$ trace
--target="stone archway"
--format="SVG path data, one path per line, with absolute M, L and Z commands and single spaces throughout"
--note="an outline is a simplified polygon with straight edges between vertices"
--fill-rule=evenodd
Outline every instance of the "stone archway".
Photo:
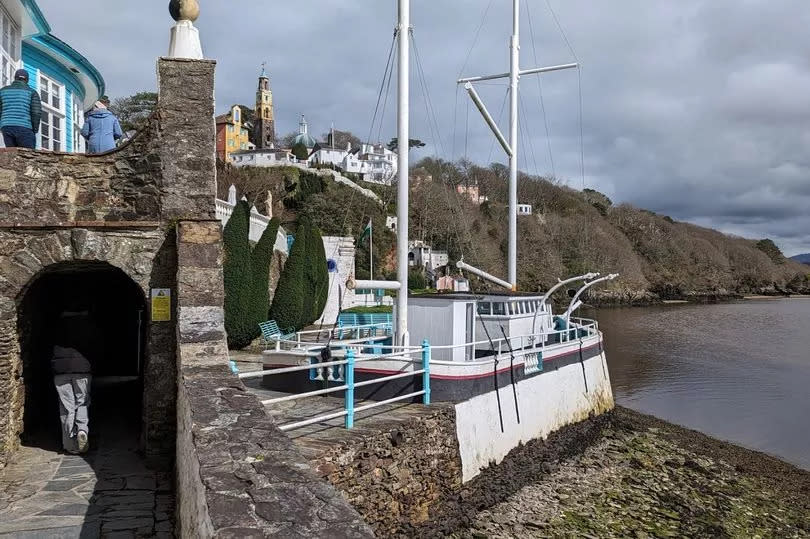
M 138 446 L 140 435 L 142 412 L 143 379 L 146 347 L 146 299 L 140 287 L 120 269 L 108 263 L 74 261 L 50 265 L 37 274 L 18 299 L 17 320 L 24 391 L 22 437 L 24 443 L 52 448 L 58 441 L 58 410 L 50 363 L 56 328 L 62 311 L 83 313 L 78 319 L 79 328 L 86 336 L 83 353 L 90 361 L 92 368 L 91 440 L 99 434 L 99 429 L 113 424 L 117 436 L 126 436 L 126 444 Z
M 0 468 L 16 450 L 27 421 L 30 425 L 32 417 L 26 415 L 26 387 L 28 374 L 36 376 L 37 370 L 27 372 L 24 355 L 29 352 L 20 348 L 26 346 L 25 323 L 20 324 L 20 318 L 31 320 L 31 311 L 25 312 L 26 297 L 35 290 L 40 279 L 57 279 L 58 274 L 75 274 L 90 270 L 115 272 L 130 283 L 130 290 L 138 290 L 144 310 L 141 372 L 144 390 L 136 398 L 143 401 L 140 446 L 148 455 L 157 457 L 174 454 L 176 387 L 176 326 L 174 321 L 153 323 L 144 304 L 151 288 L 173 288 L 176 282 L 177 262 L 175 235 L 163 228 L 142 226 L 120 230 L 86 229 L 79 228 L 43 230 L 22 228 L 10 230 L 0 230 Z

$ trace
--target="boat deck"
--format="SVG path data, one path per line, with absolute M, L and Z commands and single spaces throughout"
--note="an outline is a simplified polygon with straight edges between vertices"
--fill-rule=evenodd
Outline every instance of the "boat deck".
M 299 447 L 306 458 L 311 461 L 338 446 L 350 445 L 367 437 L 390 431 L 413 421 L 417 421 L 435 414 L 438 408 L 451 405 L 444 403 L 438 403 L 429 405 L 393 403 L 355 414 L 354 428 L 350 430 L 345 429 L 343 418 L 332 419 L 290 431 L 286 433 Z M 279 425 L 302 420 L 339 411 L 344 409 L 344 401 L 341 397 L 317 396 L 295 401 L 289 401 L 265 406 L 266 411 Z M 290 394 L 262 388 L 260 380 L 245 380 L 245 386 L 262 400 L 285 396 Z M 373 401 L 357 401 L 356 406 L 360 406 Z

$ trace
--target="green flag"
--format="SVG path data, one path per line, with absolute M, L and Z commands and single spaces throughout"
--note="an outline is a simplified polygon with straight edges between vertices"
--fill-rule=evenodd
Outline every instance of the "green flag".
M 362 243 L 363 240 L 371 234 L 372 230 L 372 221 L 370 218 L 369 221 L 367 225 L 364 229 L 359 239 L 358 243 Z

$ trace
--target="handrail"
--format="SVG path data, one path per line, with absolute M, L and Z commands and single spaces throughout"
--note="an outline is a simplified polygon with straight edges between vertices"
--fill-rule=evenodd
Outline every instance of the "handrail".
M 430 405 L 430 372 L 431 350 L 428 341 L 424 341 L 421 348 L 413 347 L 407 353 L 398 352 L 391 354 L 403 359 L 409 359 L 411 363 L 421 362 L 422 369 L 403 372 L 397 374 L 356 383 L 354 379 L 356 362 L 378 359 L 384 356 L 374 356 L 367 358 L 355 358 L 355 352 L 351 347 L 347 347 L 345 360 L 332 361 L 240 374 L 240 379 L 253 378 L 345 365 L 344 385 L 264 400 L 262 405 L 269 405 L 342 391 L 344 392 L 344 410 L 321 415 L 301 421 L 285 424 L 279 427 L 282 432 L 341 417 L 345 418 L 345 429 L 353 428 L 356 413 L 394 402 L 421 396 L 424 405 Z M 422 375 L 422 390 L 386 400 L 364 405 L 354 409 L 354 393 L 357 388 L 420 375 Z M 412 358 L 407 355 L 417 351 L 421 352 L 421 358 Z

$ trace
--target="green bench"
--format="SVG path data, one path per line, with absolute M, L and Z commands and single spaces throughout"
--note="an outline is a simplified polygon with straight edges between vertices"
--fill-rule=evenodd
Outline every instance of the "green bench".
M 284 340 L 290 340 L 296 336 L 295 328 L 280 329 L 276 321 L 270 320 L 259 324 L 264 342 L 266 347 L 273 342 L 277 344 Z

